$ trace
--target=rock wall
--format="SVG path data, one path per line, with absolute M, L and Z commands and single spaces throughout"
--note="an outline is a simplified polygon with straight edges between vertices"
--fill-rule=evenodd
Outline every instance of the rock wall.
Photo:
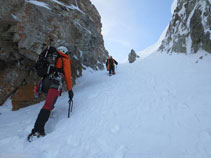
M 108 52 L 105 50 L 103 38 L 101 34 L 101 29 L 102 25 L 99 13 L 89 0 L 36 0 L 1 0 L 0 4 L 0 77 L 1 81 L 0 86 L 0 105 L 2 105 L 7 98 L 12 95 L 13 110 L 16 110 L 20 108 L 40 101 L 44 99 L 37 100 L 33 98 L 33 86 L 35 82 L 39 80 L 35 73 L 29 70 L 36 61 L 37 57 L 45 47 L 49 45 L 52 38 L 51 46 L 52 45 L 56 47 L 62 45 L 66 46 L 71 52 L 71 58 L 73 62 L 72 67 L 72 76 L 73 80 L 82 75 L 82 69 L 88 67 L 96 70 L 100 70 L 104 69 L 104 64 L 108 56 Z
M 139 57 L 133 49 L 132 49 L 128 56 L 128 60 L 130 64 L 131 63 L 135 62 L 136 58 L 140 58 Z
M 190 53 L 195 53 L 199 50 L 202 49 L 210 53 L 211 53 L 211 7 L 210 0 L 177 0 L 177 6 L 173 14 L 172 19 L 170 23 L 164 40 L 163 40 L 159 50 L 164 51 L 171 52 Z

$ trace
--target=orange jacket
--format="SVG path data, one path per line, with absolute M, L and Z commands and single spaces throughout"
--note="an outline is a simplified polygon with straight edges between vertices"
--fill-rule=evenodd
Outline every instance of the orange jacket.
M 106 64 L 107 70 L 109 70 L 111 66 L 115 65 L 114 64 L 118 65 L 118 62 L 112 58 L 108 58 Z
M 67 84 L 67 88 L 68 90 L 72 90 L 72 86 L 71 71 L 71 67 L 72 61 L 70 61 L 69 56 L 65 54 L 58 50 L 58 52 L 61 56 L 63 58 L 58 58 L 56 62 L 56 67 L 59 68 L 63 68 L 64 75 L 66 84 Z

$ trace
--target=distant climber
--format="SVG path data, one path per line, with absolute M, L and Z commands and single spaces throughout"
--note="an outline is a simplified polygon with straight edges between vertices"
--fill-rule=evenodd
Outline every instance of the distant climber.
M 109 70 L 109 75 L 115 74 L 115 64 L 118 65 L 118 62 L 111 57 L 113 56 L 110 56 L 107 60 L 106 64 L 107 70 L 108 72 Z

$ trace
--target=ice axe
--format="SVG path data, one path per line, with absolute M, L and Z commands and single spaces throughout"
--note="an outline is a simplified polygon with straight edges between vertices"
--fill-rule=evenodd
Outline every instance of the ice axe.
M 68 119 L 70 116 L 70 112 L 72 112 L 73 104 L 73 100 L 69 100 L 68 103 L 69 103 L 68 114 Z

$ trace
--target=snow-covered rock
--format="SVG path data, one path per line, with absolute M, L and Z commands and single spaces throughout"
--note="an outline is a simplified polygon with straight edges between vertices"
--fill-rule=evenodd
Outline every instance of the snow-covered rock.
M 136 59 L 136 58 L 140 58 L 139 57 L 133 49 L 132 49 L 128 56 L 128 59 L 129 63 L 133 63 Z
M 163 51 L 172 52 L 176 52 L 187 53 L 187 54 L 199 51 L 201 49 L 202 49 L 210 53 L 211 53 L 211 8 L 211 4 L 210 0 L 174 0 L 172 7 L 173 16 L 168 28 L 166 35 L 160 47 L 159 46 L 159 50 Z

